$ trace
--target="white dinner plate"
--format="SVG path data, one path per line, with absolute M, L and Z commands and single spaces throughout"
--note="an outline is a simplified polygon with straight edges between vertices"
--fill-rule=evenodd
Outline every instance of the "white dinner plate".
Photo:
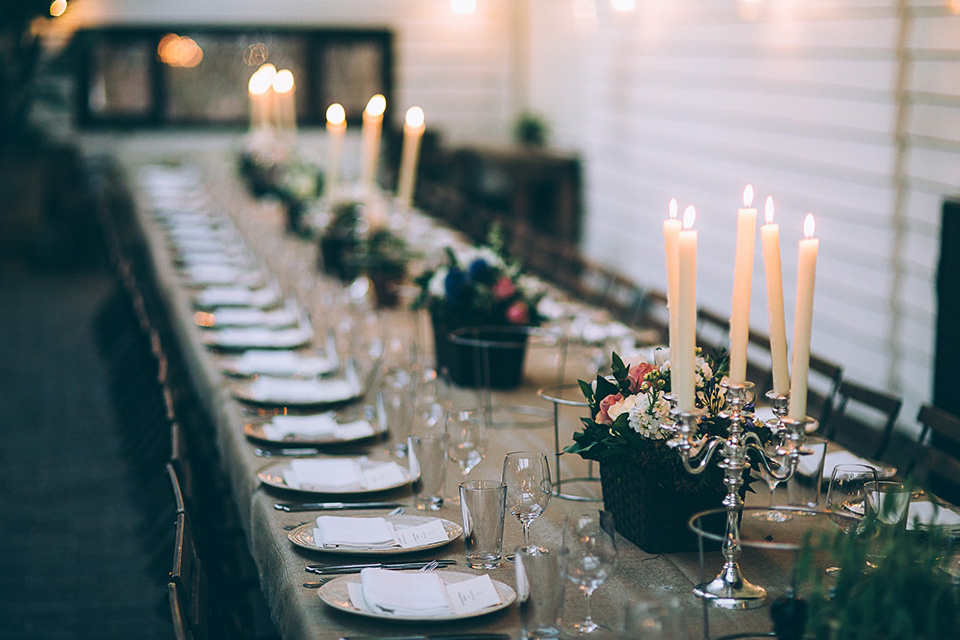
M 333 485 L 328 486 L 318 485 L 313 485 L 309 488 L 294 487 L 287 484 L 283 472 L 291 469 L 291 460 L 282 460 L 265 467 L 257 473 L 257 477 L 262 483 L 272 487 L 305 493 L 318 494 L 357 495 L 385 491 L 402 487 L 411 483 L 413 479 L 408 469 L 400 466 L 404 479 L 381 486 L 345 488 Z M 361 469 L 385 462 L 381 460 L 370 460 L 360 459 Z
M 318 596 L 326 604 L 336 609 L 362 616 L 390 620 L 421 621 L 449 621 L 458 620 L 485 615 L 508 607 L 516 598 L 516 593 L 513 588 L 497 580 L 492 580 L 500 598 L 500 603 L 467 613 L 432 616 L 408 616 L 366 611 L 355 607 L 349 598 L 347 585 L 351 583 L 359 583 L 361 579 L 359 574 L 350 574 L 338 577 L 326 583 L 318 589 Z M 450 584 L 476 578 L 476 574 L 471 574 L 440 570 L 435 571 L 445 583 Z
M 205 346 L 222 350 L 237 351 L 243 351 L 251 349 L 267 349 L 288 350 L 302 347 L 309 344 L 314 336 L 312 328 L 308 325 L 299 325 L 294 327 L 278 328 L 259 326 L 217 329 L 206 332 L 202 335 L 202 340 Z
M 336 389 L 330 393 L 319 393 L 315 396 L 274 394 L 270 393 L 264 394 L 258 392 L 254 382 L 238 382 L 232 388 L 233 395 L 238 399 L 254 405 L 276 407 L 283 406 L 287 407 L 310 408 L 338 405 L 343 404 L 357 400 L 363 395 L 363 391 L 359 384 L 344 385 L 342 389 Z M 325 379 L 316 382 L 320 384 L 335 381 L 343 381 L 343 379 Z M 290 383 L 301 382 L 314 382 L 309 380 L 290 379 Z
M 314 437 L 296 434 L 291 434 L 282 438 L 269 438 L 265 432 L 263 423 L 256 424 L 252 423 L 245 424 L 243 428 L 245 436 L 253 440 L 276 445 L 327 445 L 351 443 L 377 436 L 377 426 L 371 421 L 372 432 L 359 432 L 349 437 L 336 436 L 335 432 Z
M 325 548 L 316 544 L 313 533 L 317 522 L 312 521 L 298 527 L 288 533 L 288 538 L 296 545 L 305 549 L 330 553 L 392 555 L 421 551 L 443 546 L 462 536 L 463 530 L 461 526 L 451 521 L 444 519 L 440 519 L 447 534 L 447 540 L 407 548 L 397 547 L 384 548 L 380 547 L 373 548 L 355 547 L 331 547 Z M 427 516 L 405 515 L 379 516 L 393 524 L 397 530 L 422 525 L 437 518 Z

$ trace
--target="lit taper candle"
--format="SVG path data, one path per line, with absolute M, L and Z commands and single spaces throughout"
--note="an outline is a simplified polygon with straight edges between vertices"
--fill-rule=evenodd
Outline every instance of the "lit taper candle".
M 779 225 L 774 223 L 774 205 L 772 197 L 768 196 L 765 202 L 765 223 L 761 228 L 762 251 L 766 284 L 770 345 L 773 380 L 773 392 L 784 397 L 789 393 L 789 376 L 782 277 Z
M 417 166 L 421 141 L 425 128 L 423 110 L 416 105 L 408 109 L 405 120 L 402 152 L 397 191 L 397 199 L 400 205 L 408 207 L 412 204 Z
M 383 116 L 386 108 L 386 98 L 381 94 L 376 94 L 369 100 L 363 113 L 363 119 L 361 137 L 362 157 L 361 174 L 361 181 L 365 188 L 373 190 L 377 177 Z
M 814 289 L 819 242 L 814 236 L 815 226 L 813 215 L 808 213 L 803 224 L 805 237 L 799 243 L 797 291 L 793 345 L 793 357 L 791 373 L 791 382 L 788 415 L 793 420 L 801 421 L 806 417 L 807 391 L 814 294 Z
M 325 190 L 330 198 L 334 197 L 339 184 L 342 150 L 347 126 L 346 122 L 345 111 L 342 105 L 338 103 L 333 103 L 326 109 L 326 126 L 329 138 L 327 177 Z
M 668 327 L 668 335 L 671 359 L 675 358 L 678 334 L 678 321 L 677 310 L 679 291 L 679 267 L 678 236 L 682 229 L 682 222 L 677 218 L 678 212 L 678 204 L 676 198 L 671 198 L 668 207 L 669 217 L 663 221 L 663 232 L 665 244 L 666 269 L 667 277 L 667 304 L 669 316 Z
M 737 239 L 734 270 L 732 310 L 730 325 L 730 364 L 729 381 L 734 384 L 743 384 L 746 380 L 746 367 L 752 280 L 755 244 L 757 209 L 752 207 L 754 195 L 753 187 L 748 184 L 743 191 L 743 208 L 739 208 L 737 222 Z
M 695 359 L 696 337 L 696 280 L 697 258 L 697 232 L 693 227 L 696 216 L 695 207 L 691 205 L 685 208 L 683 219 L 683 229 L 678 235 L 678 272 L 679 280 L 677 353 L 671 355 L 671 368 L 673 372 L 671 379 L 672 391 L 677 398 L 677 408 L 681 411 L 691 411 L 695 409 Z

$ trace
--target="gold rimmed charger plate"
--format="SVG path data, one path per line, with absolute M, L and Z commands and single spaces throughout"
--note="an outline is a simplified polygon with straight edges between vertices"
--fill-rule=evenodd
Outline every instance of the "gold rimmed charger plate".
M 309 522 L 294 529 L 288 533 L 289 540 L 301 548 L 329 553 L 391 555 L 416 552 L 440 547 L 448 544 L 462 535 L 463 531 L 461 526 L 451 521 L 445 519 L 426 516 L 408 515 L 382 516 L 397 529 L 414 527 L 425 524 L 432 520 L 439 519 L 447 533 L 447 539 L 433 543 L 408 548 L 394 547 L 387 548 L 341 547 L 322 547 L 317 545 L 313 533 L 316 523 Z M 369 518 L 377 516 L 365 516 Z
M 513 588 L 497 580 L 492 581 L 500 597 L 500 603 L 467 613 L 432 616 L 407 616 L 373 612 L 360 609 L 353 605 L 349 597 L 347 584 L 359 583 L 361 578 L 359 574 L 348 574 L 331 580 L 318 589 L 318 596 L 325 604 L 336 609 L 361 616 L 387 620 L 433 622 L 452 621 L 481 616 L 498 611 L 510 606 L 516 598 L 516 593 Z M 475 574 L 436 570 L 436 572 L 446 584 L 450 584 L 476 578 Z

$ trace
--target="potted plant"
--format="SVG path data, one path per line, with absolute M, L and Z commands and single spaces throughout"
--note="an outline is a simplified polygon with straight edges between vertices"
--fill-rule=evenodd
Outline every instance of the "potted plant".
M 288 231 L 306 236 L 309 230 L 303 217 L 305 207 L 311 202 L 317 199 L 322 190 L 324 178 L 322 171 L 298 158 L 294 157 L 289 161 L 281 165 L 275 191 L 287 211 Z
M 405 279 L 410 255 L 409 247 L 403 238 L 386 227 L 379 227 L 370 231 L 363 240 L 361 253 L 365 271 L 372 281 L 378 307 L 395 307 L 399 301 L 398 291 L 400 283 Z
M 497 388 L 513 388 L 521 382 L 527 332 L 518 329 L 539 326 L 543 320 L 536 307 L 544 292 L 535 292 L 524 280 L 520 263 L 507 257 L 499 225 L 491 229 L 486 245 L 457 250 L 447 247 L 444 262 L 422 272 L 415 280 L 420 292 L 413 307 L 428 309 L 433 325 L 437 363 L 448 368 L 454 382 L 462 386 L 490 385 Z M 475 338 L 514 343 L 507 347 L 489 349 L 491 372 L 488 380 L 481 379 L 474 364 L 478 357 L 477 347 L 458 345 L 449 339 L 451 332 L 469 327 L 478 329 Z
M 697 537 L 686 525 L 691 516 L 700 511 L 720 507 L 726 493 L 723 470 L 713 460 L 703 473 L 694 476 L 686 471 L 677 452 L 666 444 L 672 433 L 664 426 L 669 424 L 670 361 L 668 349 L 657 349 L 653 362 L 639 361 L 627 365 L 616 353 L 612 353 L 612 377 L 599 376 L 591 383 L 580 381 L 581 389 L 589 405 L 591 416 L 582 418 L 584 428 L 573 435 L 574 443 L 565 448 L 565 452 L 577 454 L 586 459 L 598 461 L 605 508 L 613 513 L 620 533 L 646 551 L 653 553 L 693 550 L 697 548 Z M 696 404 L 706 411 L 697 428 L 700 435 L 726 435 L 728 422 L 718 415 L 727 408 L 725 393 L 720 384 L 729 369 L 725 352 L 709 356 L 699 350 L 696 361 Z M 771 438 L 769 428 L 750 426 L 766 444 Z M 743 492 L 748 488 L 750 475 L 746 472 Z

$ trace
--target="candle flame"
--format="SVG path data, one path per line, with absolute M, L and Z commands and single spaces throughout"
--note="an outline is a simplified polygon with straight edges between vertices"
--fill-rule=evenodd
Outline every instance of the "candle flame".
M 772 196 L 767 196 L 764 209 L 765 213 L 765 220 L 767 224 L 772 224 L 774 215 L 774 205 L 773 201 Z
M 386 106 L 386 98 L 381 94 L 373 95 L 368 102 L 365 109 L 365 114 L 372 117 L 382 116 L 384 114 Z
M 333 125 L 341 125 L 345 120 L 345 111 L 343 106 L 338 103 L 332 103 L 326 111 L 326 118 L 327 122 Z
M 693 205 L 689 205 L 684 209 L 683 220 L 683 226 L 684 230 L 688 230 L 692 229 L 696 216 L 696 210 Z
M 272 84 L 275 91 L 280 94 L 285 94 L 291 92 L 294 88 L 295 84 L 294 77 L 291 71 L 287 69 L 284 69 L 277 72 L 273 80 Z
M 803 225 L 804 234 L 805 238 L 812 238 L 814 234 L 815 228 L 815 222 L 812 213 L 808 213 L 805 217 Z
M 264 77 L 268 77 L 270 80 L 271 84 L 273 80 L 277 73 L 277 68 L 271 63 L 265 63 L 259 67 L 256 73 L 263 74 Z
M 676 198 L 671 198 L 669 202 L 668 208 L 669 212 L 669 217 L 672 219 L 676 219 L 678 214 L 678 204 Z
M 66 11 L 67 7 L 67 0 L 54 0 L 51 4 L 49 10 L 51 17 L 60 17 Z
M 262 95 L 272 86 L 272 81 L 270 77 L 258 70 L 251 75 L 248 84 L 249 93 L 253 95 Z
M 743 204 L 746 209 L 752 206 L 754 198 L 754 191 L 753 186 L 749 184 L 744 188 L 743 195 Z
M 418 106 L 412 106 L 407 111 L 405 121 L 406 125 L 412 128 L 418 128 L 424 125 L 424 111 Z

